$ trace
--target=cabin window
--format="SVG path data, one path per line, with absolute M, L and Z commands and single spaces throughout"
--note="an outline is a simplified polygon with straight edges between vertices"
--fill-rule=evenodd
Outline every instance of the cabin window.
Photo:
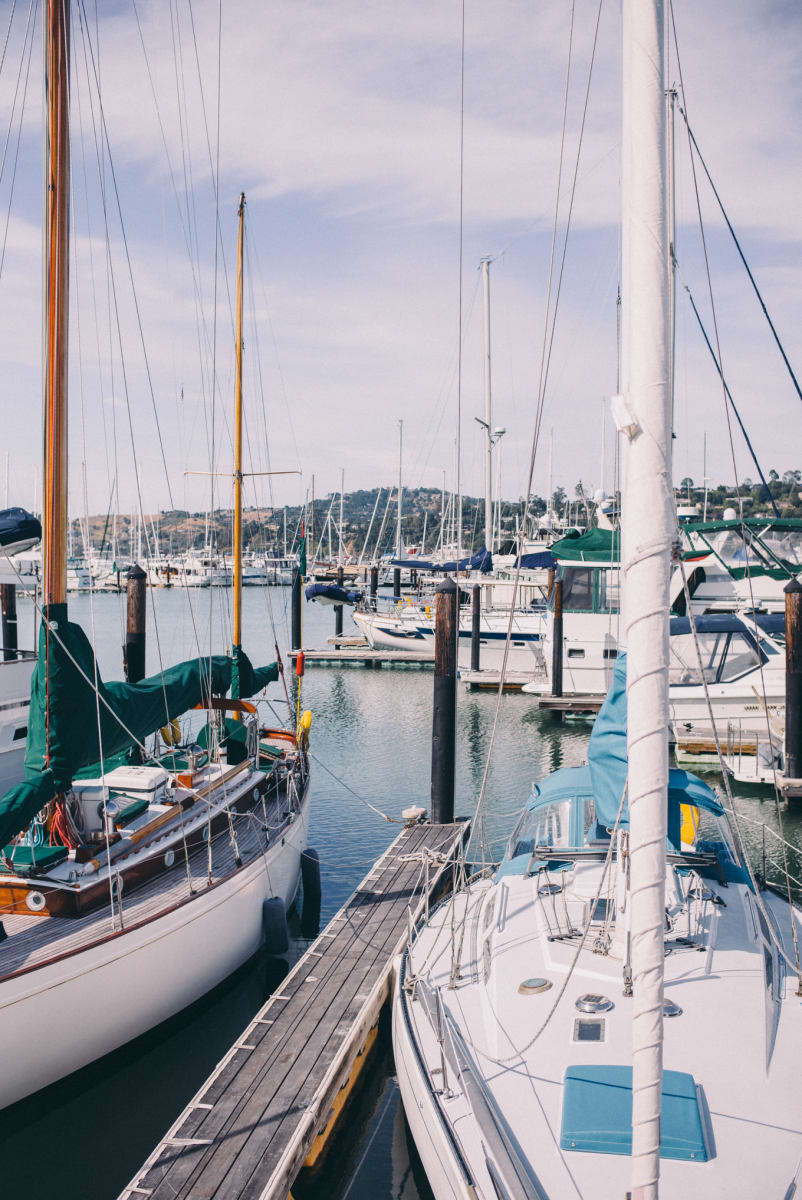
M 24 739 L 27 735 L 27 727 L 18 727 L 14 732 L 13 741 L 19 741 Z
M 620 592 L 620 575 L 618 567 L 598 571 L 598 612 L 619 612 Z
M 770 529 L 760 533 L 760 539 L 774 556 L 790 567 L 796 572 L 802 565 L 802 529 Z
M 593 571 L 588 568 L 572 568 L 565 568 L 562 578 L 563 586 L 563 611 L 582 611 L 589 612 L 593 611 Z
M 567 655 L 568 659 L 583 659 L 585 656 L 585 650 L 582 648 L 568 648 Z
M 728 636 L 727 632 L 705 633 L 698 634 L 699 657 L 695 646 L 693 634 L 689 633 L 671 636 L 669 642 L 669 681 L 671 685 L 686 686 L 701 686 L 702 676 L 699 667 L 700 657 L 705 682 L 715 683 L 725 650 Z
M 760 663 L 760 656 L 758 651 L 745 635 L 738 633 L 733 633 L 730 637 L 725 659 L 719 675 L 720 682 L 725 682 L 736 679 L 744 674 L 757 668 Z

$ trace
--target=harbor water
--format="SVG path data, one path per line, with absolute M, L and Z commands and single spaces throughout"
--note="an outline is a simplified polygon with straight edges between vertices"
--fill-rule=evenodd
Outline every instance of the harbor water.
M 259 956 L 204 1000 L 126 1048 L 4 1112 L 0 1142 L 4 1194 L 42 1200 L 51 1197 L 56 1166 L 60 1200 L 113 1200 L 287 970 L 284 962 Z M 322 884 L 321 925 L 333 915 L 400 829 L 380 814 L 397 819 L 408 805 L 429 806 L 432 671 L 400 667 L 366 671 L 356 666 L 309 669 L 303 681 L 302 705 L 312 711 L 312 787 L 310 844 L 320 853 Z M 354 1103 L 344 1136 L 328 1157 L 320 1177 L 294 1190 L 295 1200 L 421 1198 L 429 1194 L 409 1143 L 394 1081 L 389 1039 L 383 1030 L 364 1091 Z M 485 815 L 475 853 L 499 856 L 533 783 L 554 769 L 584 762 L 591 725 L 582 721 L 559 722 L 536 708 L 532 698 L 511 693 L 502 698 L 488 778 Z M 224 589 L 151 591 L 148 596 L 148 673 L 193 655 L 224 651 L 229 641 L 231 593 Z M 481 786 L 496 708 L 496 694 L 459 689 L 457 815 L 473 815 Z M 243 645 L 255 665 L 275 659 L 275 641 L 286 657 L 289 621 L 289 588 L 255 588 L 244 591 Z M 70 613 L 93 640 L 103 678 L 120 678 L 125 615 L 124 595 L 71 596 Z M 737 787 L 734 797 L 756 869 L 776 878 L 780 844 L 758 824 L 777 830 L 777 809 L 771 791 Z M 323 648 L 335 625 L 332 608 L 304 604 L 304 645 Z M 287 707 L 281 682 L 269 688 L 270 706 L 261 706 L 265 724 L 285 723 Z M 802 847 L 802 816 L 783 806 L 784 835 L 796 847 Z M 20 600 L 20 645 L 27 645 L 32 618 L 29 606 Z M 801 855 L 795 849 L 787 865 L 802 880 Z M 297 924 L 292 948 L 297 955 L 305 946 Z M 73 1014 L 76 1021 L 92 1021 L 92 1012 Z M 710 773 L 708 781 L 720 787 L 720 777 Z

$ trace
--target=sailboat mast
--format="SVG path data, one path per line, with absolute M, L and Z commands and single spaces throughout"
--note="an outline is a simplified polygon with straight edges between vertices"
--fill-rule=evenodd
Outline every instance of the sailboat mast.
M 396 558 L 402 558 L 402 514 L 403 492 L 402 472 L 403 462 L 403 420 L 399 419 L 399 465 L 398 488 L 398 503 L 397 520 L 396 543 Z
M 238 213 L 238 238 L 236 316 L 236 337 L 235 358 L 236 362 L 235 391 L 235 448 L 233 553 L 234 563 L 233 586 L 233 644 L 240 647 L 242 643 L 242 441 L 243 418 L 242 389 L 243 307 L 243 256 L 245 195 L 241 192 Z
M 633 1125 L 631 1193 L 634 1200 L 654 1200 L 658 1196 L 663 1057 L 663 997 L 669 705 L 668 681 L 669 581 L 675 526 L 671 461 L 670 347 L 665 64 L 665 0 L 625 0 L 623 11 L 623 57 L 624 79 L 622 159 L 623 243 L 623 395 L 616 397 L 616 422 L 624 437 L 624 488 L 622 512 L 622 552 L 627 660 L 627 722 L 631 929 L 633 989 Z
M 70 10 L 68 0 L 46 0 L 44 8 L 44 40 L 47 104 L 45 170 L 45 310 L 43 540 L 43 605 L 66 604 L 67 553 L 66 548 L 67 509 L 67 398 L 69 287 L 69 192 L 70 188 L 69 77 Z
M 485 463 L 485 548 L 492 553 L 493 547 L 492 467 L 492 411 L 490 321 L 490 287 L 489 270 L 491 259 L 487 257 L 481 259 L 484 307 L 484 390 L 485 412 L 484 420 L 486 440 Z

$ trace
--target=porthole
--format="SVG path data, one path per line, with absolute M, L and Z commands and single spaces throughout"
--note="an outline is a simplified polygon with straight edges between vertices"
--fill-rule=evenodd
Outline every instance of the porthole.
M 209 829 L 208 825 L 205 825 L 202 830 L 202 837 L 204 841 L 208 842 L 209 838 Z
M 113 876 L 111 886 L 113 895 L 118 896 L 121 894 L 124 886 L 124 880 L 120 874 Z
M 32 891 L 27 893 L 26 898 L 26 904 L 30 911 L 39 913 L 45 909 L 46 903 L 44 895 L 38 891 Z
M 164 858 L 165 866 L 168 868 L 172 867 L 175 861 L 175 852 L 171 849 L 166 852 Z

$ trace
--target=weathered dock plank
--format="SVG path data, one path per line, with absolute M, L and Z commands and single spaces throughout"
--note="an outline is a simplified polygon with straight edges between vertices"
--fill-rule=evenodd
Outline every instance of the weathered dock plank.
M 406 938 L 410 907 L 415 915 L 437 887 L 465 839 L 467 823 L 448 825 L 417 824 L 405 828 L 269 999 L 174 1124 L 121 1196 L 127 1200 L 146 1194 L 154 1200 L 244 1200 L 286 1196 L 313 1140 L 327 1124 L 335 1100 L 389 992 L 393 959 Z

